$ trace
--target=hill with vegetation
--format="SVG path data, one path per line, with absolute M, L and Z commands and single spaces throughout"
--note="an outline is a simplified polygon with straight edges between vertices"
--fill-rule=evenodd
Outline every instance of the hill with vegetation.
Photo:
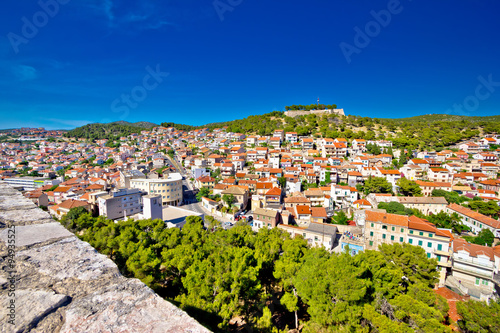
M 158 124 L 143 121 L 132 123 L 125 121 L 118 121 L 110 123 L 112 124 L 125 125 L 132 126 L 136 127 L 149 129 L 158 126 Z
M 146 122 L 130 123 L 123 121 L 118 122 L 108 123 L 105 124 L 99 123 L 88 124 L 69 131 L 64 134 L 65 137 L 80 138 L 91 140 L 98 140 L 103 139 L 116 140 L 123 136 L 127 136 L 134 133 L 139 133 L 144 130 L 148 130 L 158 125 Z
M 411 149 L 434 149 L 439 150 L 467 139 L 471 139 L 485 134 L 500 133 L 500 116 L 476 117 L 441 115 L 426 115 L 408 118 L 394 119 L 374 118 L 351 115 L 343 116 L 331 114 L 319 115 L 313 114 L 291 118 L 280 111 L 273 112 L 261 115 L 250 116 L 246 118 L 232 121 L 209 124 L 201 127 L 207 127 L 212 130 L 216 128 L 226 126 L 229 131 L 247 134 L 270 135 L 277 129 L 282 129 L 288 132 L 297 132 L 299 136 L 305 135 L 310 136 L 332 138 L 342 137 L 347 139 L 386 140 L 392 141 L 395 147 Z
M 500 133 L 500 116 L 474 117 L 437 114 L 395 119 L 362 117 L 353 115 L 344 116 L 332 114 L 318 115 L 314 114 L 304 115 L 292 118 L 285 115 L 283 111 L 275 111 L 260 115 L 253 115 L 245 118 L 231 121 L 212 123 L 201 126 L 195 126 L 165 122 L 160 125 L 188 131 L 201 128 L 213 129 L 227 127 L 228 131 L 252 135 L 272 135 L 276 129 L 282 129 L 288 132 L 296 132 L 300 136 L 308 136 L 332 138 L 342 137 L 347 139 L 388 140 L 393 142 L 394 147 L 412 149 L 431 149 L 440 150 L 468 139 L 476 138 L 485 134 Z M 136 123 L 117 122 L 108 124 L 90 124 L 68 132 L 65 136 L 92 139 L 110 138 L 124 136 L 150 128 L 151 123 Z M 303 106 L 291 106 L 294 108 Z

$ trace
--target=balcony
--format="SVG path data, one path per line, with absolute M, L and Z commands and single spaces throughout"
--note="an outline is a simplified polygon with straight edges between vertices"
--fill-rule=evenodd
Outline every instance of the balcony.
M 452 265 L 451 261 L 443 262 L 439 262 L 438 260 L 438 266 L 447 267 L 449 268 L 453 266 Z
M 480 277 L 484 279 L 492 279 L 493 277 L 493 273 L 490 274 L 482 273 L 476 271 L 471 269 L 459 268 L 455 266 L 453 267 L 453 271 L 459 272 L 471 275 L 476 277 Z
M 450 251 L 448 252 L 434 249 L 434 254 L 444 256 L 448 256 L 448 257 L 452 256 L 452 252 Z
M 489 263 L 487 264 L 481 263 L 476 260 L 473 259 L 461 258 L 455 255 L 454 254 L 453 259 L 454 261 L 460 263 L 466 263 L 466 264 L 475 266 L 480 268 L 493 270 L 494 269 L 494 265 L 493 263 Z

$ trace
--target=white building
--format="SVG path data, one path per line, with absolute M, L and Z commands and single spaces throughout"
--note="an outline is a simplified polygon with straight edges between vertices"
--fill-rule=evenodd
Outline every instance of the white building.
M 157 194 L 162 196 L 162 201 L 163 205 L 179 206 L 183 200 L 183 191 L 182 178 L 181 174 L 177 173 L 172 173 L 168 175 L 168 178 L 150 179 L 134 179 L 130 180 L 130 186 L 141 190 L 146 192 L 152 195 Z
M 123 218 L 143 212 L 142 199 L 143 192 L 137 189 L 119 189 L 111 192 L 107 195 L 101 196 L 97 198 L 99 210 L 99 215 L 105 216 L 109 219 L 118 219 Z

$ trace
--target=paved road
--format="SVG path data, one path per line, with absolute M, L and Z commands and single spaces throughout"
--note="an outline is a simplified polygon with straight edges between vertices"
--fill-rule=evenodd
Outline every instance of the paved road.
M 195 196 L 196 190 L 189 180 L 187 179 L 188 175 L 186 174 L 185 170 L 176 159 L 169 156 L 166 157 L 171 161 L 172 164 L 183 177 L 183 182 L 182 180 L 183 188 L 184 204 L 182 208 L 198 213 L 203 214 L 206 216 L 213 216 L 217 220 L 221 222 L 230 222 L 232 225 L 227 228 L 232 228 L 234 224 L 234 221 L 226 217 L 216 216 L 218 215 L 213 215 L 208 211 L 203 208 L 201 202 L 197 202 L 196 195 Z

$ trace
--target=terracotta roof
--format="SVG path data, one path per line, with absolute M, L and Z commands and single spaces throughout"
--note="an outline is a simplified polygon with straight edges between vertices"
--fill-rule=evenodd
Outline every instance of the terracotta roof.
M 60 204 L 59 203 L 59 208 L 69 209 L 78 207 L 83 206 L 83 207 L 88 206 L 88 203 L 84 201 L 69 199 L 70 200 L 66 200 Z
M 433 291 L 437 294 L 444 297 L 447 301 L 449 306 L 448 314 L 450 319 L 451 319 L 455 322 L 462 319 L 458 313 L 456 306 L 456 302 L 461 302 L 468 301 L 468 297 L 465 297 L 458 294 L 445 287 L 441 287 Z
M 354 206 L 355 205 L 357 204 L 365 206 L 370 206 L 370 207 L 372 206 L 368 200 L 364 199 L 360 199 L 353 202 Z
M 381 212 L 377 212 L 369 210 L 368 210 L 364 213 L 366 213 L 366 221 L 369 222 L 377 222 L 406 227 L 408 227 L 408 218 L 407 216 L 392 214 L 385 213 Z
M 311 214 L 311 210 L 309 206 L 302 205 L 298 205 L 294 208 L 296 208 L 297 214 L 304 215 L 306 215 Z
M 285 198 L 285 203 L 310 203 L 310 200 L 302 196 L 291 196 L 293 197 L 289 197 Z
M 437 229 L 433 224 L 425 220 L 419 218 L 415 216 L 411 216 L 408 218 L 409 222 L 409 228 L 424 231 L 436 233 Z
M 446 207 L 450 209 L 467 216 L 478 221 L 496 229 L 500 229 L 500 221 L 494 219 L 474 211 L 464 207 L 457 204 L 452 203 Z
M 215 180 L 215 179 L 209 176 L 202 176 L 197 179 L 197 180 L 203 183 L 204 182 L 214 182 Z
M 281 195 L 282 192 L 280 188 L 276 187 L 273 188 L 266 192 L 265 196 L 271 195 L 275 196 L 277 195 Z
M 323 207 L 312 207 L 311 210 L 311 215 L 312 217 L 327 218 L 327 216 L 326 209 Z
M 491 261 L 495 261 L 494 254 L 494 249 L 490 247 L 474 244 L 469 243 L 463 239 L 458 238 L 453 241 L 453 250 L 455 253 L 459 251 L 464 251 L 468 252 L 470 257 L 476 257 L 479 255 L 484 255 L 488 257 Z

